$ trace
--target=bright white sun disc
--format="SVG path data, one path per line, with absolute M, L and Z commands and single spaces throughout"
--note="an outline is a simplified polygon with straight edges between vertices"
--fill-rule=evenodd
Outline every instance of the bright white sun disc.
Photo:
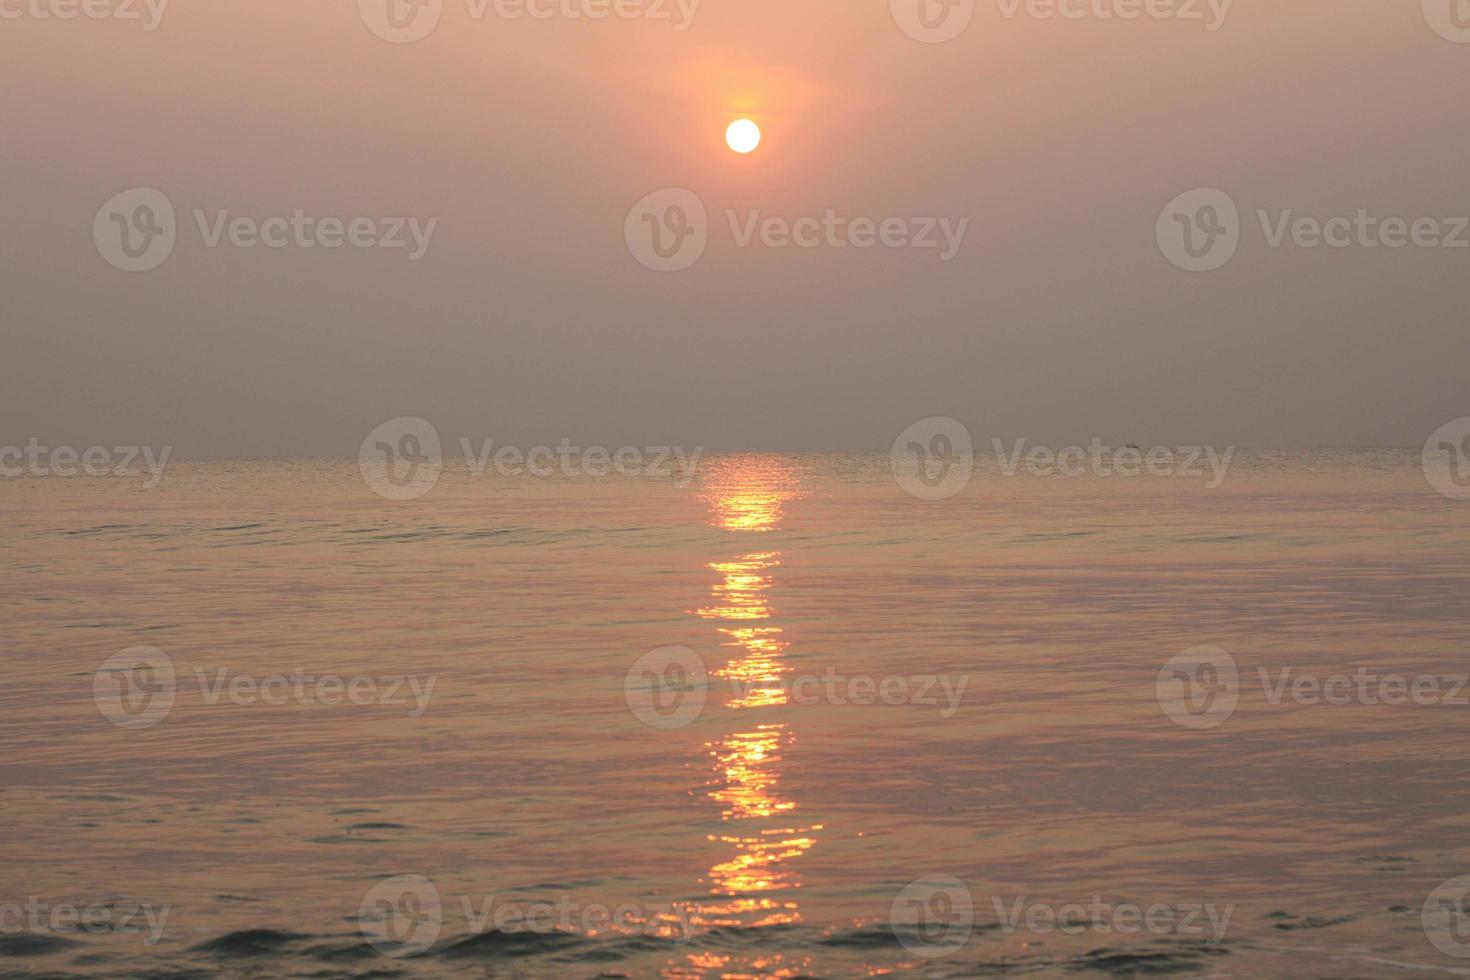
M 738 153 L 750 153 L 758 147 L 761 141 L 761 132 L 757 124 L 748 119 L 741 119 L 732 123 L 728 128 L 726 134 L 727 143 L 731 149 Z

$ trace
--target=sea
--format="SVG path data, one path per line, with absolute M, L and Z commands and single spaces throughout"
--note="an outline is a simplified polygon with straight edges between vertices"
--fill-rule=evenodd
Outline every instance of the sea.
M 1238 450 L 1219 481 L 1209 468 L 1041 471 L 979 454 L 958 480 L 905 473 L 889 454 L 704 454 L 694 470 L 508 473 L 447 461 L 427 491 L 384 495 L 358 459 L 172 462 L 156 487 L 143 476 L 34 475 L 1 480 L 0 814 L 0 977 L 1222 977 L 1470 977 L 1470 688 L 1470 504 L 1435 491 L 1415 450 Z

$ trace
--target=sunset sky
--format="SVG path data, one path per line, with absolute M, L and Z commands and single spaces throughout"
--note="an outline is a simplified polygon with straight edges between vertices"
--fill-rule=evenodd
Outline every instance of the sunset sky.
M 10 82 L 3 117 L 5 356 L 0 367 L 0 443 L 171 444 L 179 455 L 351 455 L 372 426 L 397 415 L 431 418 L 444 434 L 508 441 L 701 445 L 713 449 L 884 449 L 915 419 L 948 414 L 988 438 L 1242 445 L 1418 445 L 1445 420 L 1466 414 L 1468 248 L 1269 248 L 1256 212 L 1442 218 L 1470 213 L 1465 121 L 1470 103 L 1470 46 L 1440 37 L 1410 0 L 1236 0 L 1223 23 L 1007 17 L 997 0 L 980 0 L 966 31 L 944 44 L 907 37 L 884 0 L 702 0 L 686 31 L 674 0 L 670 20 L 473 17 L 463 0 L 448 0 L 435 30 L 405 45 L 375 37 L 352 0 L 173 3 L 152 30 L 124 20 L 0 19 L 0 55 Z M 206 247 L 192 213 L 438 219 L 431 244 L 418 262 L 401 250 Z M 947 262 L 935 250 L 739 247 L 725 216 L 821 217 L 829 208 L 847 217 L 969 219 L 961 249 Z M 1154 226 L 1169 199 L 1197 187 L 1225 189 L 1241 208 L 1241 247 L 1226 267 L 1203 275 L 1177 270 L 1161 253 Z M 100 258 L 90 229 L 104 201 L 135 186 L 162 190 L 178 211 L 178 247 L 158 269 L 129 275 Z M 692 190 L 709 209 L 709 248 L 691 269 L 654 273 L 629 254 L 623 227 L 635 202 L 664 187 Z M 761 147 L 741 156 L 725 147 L 726 126 L 745 116 L 762 128 Z

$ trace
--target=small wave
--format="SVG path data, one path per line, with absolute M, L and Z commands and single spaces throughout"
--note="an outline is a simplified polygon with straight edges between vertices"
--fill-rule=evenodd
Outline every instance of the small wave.
M 668 949 L 673 941 L 645 935 L 632 935 L 610 940 L 594 948 L 580 950 L 558 958 L 564 961 L 591 962 L 619 962 L 641 955 L 660 952 Z
M 1218 534 L 1189 534 L 1180 536 L 1178 540 L 1189 543 L 1204 544 L 1226 544 L 1269 539 L 1269 535 L 1254 532 L 1250 533 Z
M 742 949 L 759 945 L 781 936 L 793 935 L 800 931 L 798 926 L 787 924 L 770 925 L 749 927 L 727 926 L 717 927 L 701 934 L 699 939 L 700 945 Z
M 1326 928 L 1347 923 L 1354 920 L 1355 916 L 1345 916 L 1329 919 L 1313 916 L 1309 916 L 1299 919 L 1295 916 L 1288 916 L 1287 918 L 1295 921 L 1279 921 L 1275 923 L 1275 928 L 1279 930 L 1288 931 Z
M 876 925 L 833 933 L 816 940 L 819 945 L 838 948 L 870 950 L 900 947 L 907 936 L 901 936 L 899 926 Z
M 590 941 L 580 935 L 564 932 L 514 932 L 491 929 L 455 940 L 436 951 L 436 955 L 451 960 L 525 957 L 567 952 L 585 945 Z
M 16 933 L 10 934 L 0 933 L 0 956 L 9 957 L 25 957 L 49 955 L 78 945 L 75 941 L 52 935 L 41 935 L 30 933 Z
M 349 825 L 348 830 L 366 830 L 389 829 L 411 829 L 406 825 L 390 822 L 366 822 Z
M 1207 958 L 1229 955 L 1227 950 L 1217 945 L 1194 945 L 1175 949 L 1132 951 L 1104 948 L 1090 951 L 1069 961 L 1066 966 L 1069 971 L 1099 971 L 1122 977 L 1159 976 L 1181 973 L 1198 973 Z
M 88 528 L 65 530 L 60 533 L 69 536 L 83 536 L 106 533 L 106 532 L 120 530 L 126 530 L 133 527 L 141 527 L 141 525 L 113 524 L 108 524 Z
M 350 834 L 339 834 L 337 835 L 326 835 L 308 839 L 309 843 L 324 845 L 349 844 L 378 843 L 384 842 L 382 838 L 375 838 Z
M 381 959 L 381 954 L 365 941 L 352 941 L 324 943 L 306 948 L 302 953 L 323 962 L 336 964 L 361 962 L 370 960 Z
M 290 946 L 307 938 L 301 934 L 279 930 L 259 928 L 235 931 L 195 947 L 194 951 L 221 957 L 252 957 L 281 954 Z

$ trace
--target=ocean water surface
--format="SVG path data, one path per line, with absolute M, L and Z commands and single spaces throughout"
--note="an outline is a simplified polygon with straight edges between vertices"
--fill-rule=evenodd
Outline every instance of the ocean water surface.
M 427 496 L 394 503 L 372 493 L 354 461 L 175 463 L 155 490 L 128 479 L 27 478 L 0 482 L 5 648 L 0 663 L 4 860 L 0 867 L 0 977 L 83 976 L 439 977 L 1011 976 L 1470 976 L 1463 904 L 1434 911 L 1436 888 L 1470 871 L 1469 708 L 1454 679 L 1470 672 L 1470 524 L 1465 507 L 1430 490 L 1415 452 L 1240 452 L 1218 488 L 1205 477 L 1009 477 L 986 458 L 959 496 L 927 503 L 901 489 L 886 454 L 717 456 L 702 460 L 696 479 L 477 477 L 451 466 Z M 1234 685 L 1213 666 L 1182 690 L 1175 668 L 1223 653 L 1239 674 Z M 166 662 L 108 672 L 110 657 L 141 649 Z

